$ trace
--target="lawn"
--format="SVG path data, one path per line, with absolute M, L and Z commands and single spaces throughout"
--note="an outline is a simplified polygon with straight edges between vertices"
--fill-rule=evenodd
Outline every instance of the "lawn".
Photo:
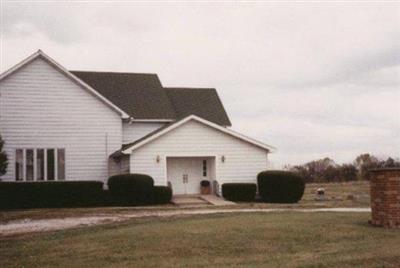
M 391 230 L 369 226 L 367 222 L 370 217 L 370 213 L 307 213 L 285 212 L 286 213 L 216 215 L 169 218 L 159 218 L 130 220 L 124 223 L 114 224 L 9 238 L 0 238 L 0 267 L 47 267 L 51 266 L 68 267 L 193 267 L 362 267 L 397 267 L 400 263 L 400 230 Z

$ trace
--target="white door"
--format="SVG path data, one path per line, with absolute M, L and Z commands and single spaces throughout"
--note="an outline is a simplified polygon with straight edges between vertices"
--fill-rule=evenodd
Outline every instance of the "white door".
M 203 162 L 203 158 L 199 158 L 195 157 L 189 158 L 174 157 L 172 158 L 167 158 L 167 177 L 172 186 L 173 194 L 200 194 L 200 182 L 203 178 L 202 166 Z

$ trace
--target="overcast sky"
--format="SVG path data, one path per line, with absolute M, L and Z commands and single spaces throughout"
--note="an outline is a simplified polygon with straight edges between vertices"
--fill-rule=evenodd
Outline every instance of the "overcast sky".
M 267 3 L 155 3 L 151 4 L 122 2 L 111 3 L 101 2 L 3 2 L 1 12 L 1 71 L 7 69 L 40 48 L 69 70 L 144 72 L 157 73 L 165 86 L 216 87 L 233 124 L 233 129 L 277 147 L 278 151 L 270 157 L 275 168 L 286 164 L 297 164 L 324 157 L 330 157 L 339 163 L 352 161 L 359 153 L 368 152 L 381 156 L 400 156 L 400 3 L 394 3 Z

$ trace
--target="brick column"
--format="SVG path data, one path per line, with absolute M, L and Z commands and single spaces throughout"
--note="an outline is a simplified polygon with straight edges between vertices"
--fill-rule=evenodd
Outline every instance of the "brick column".
M 371 224 L 376 226 L 380 226 L 388 228 L 400 228 L 400 168 L 386 168 L 384 169 L 379 169 L 371 170 L 370 188 L 372 217 Z

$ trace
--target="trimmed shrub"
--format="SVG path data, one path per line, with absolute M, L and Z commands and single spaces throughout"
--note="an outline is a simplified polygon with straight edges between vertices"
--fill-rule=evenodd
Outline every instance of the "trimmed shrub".
M 225 199 L 232 201 L 254 201 L 256 192 L 256 184 L 252 183 L 225 183 L 223 184 L 222 185 L 222 194 Z
M 153 204 L 165 204 L 170 203 L 170 202 L 172 198 L 172 190 L 170 187 L 164 186 L 154 186 L 153 191 Z
M 153 197 L 153 190 L 154 182 L 153 178 L 147 175 L 143 174 L 125 174 L 121 175 L 117 175 L 110 177 L 108 181 L 108 185 L 110 193 L 112 205 L 127 206 L 142 205 L 151 204 Z
M 210 185 L 210 181 L 208 180 L 202 180 L 200 183 L 201 187 L 209 187 Z
M 85 207 L 101 205 L 102 201 L 103 182 L 99 181 L 46 181 L 44 182 L 0 182 L 0 208 L 7 209 L 32 208 L 72 207 Z
M 305 183 L 302 177 L 294 173 L 286 171 L 264 171 L 259 173 L 257 177 L 258 187 L 259 193 L 261 197 L 264 202 L 277 203 L 297 203 L 303 196 L 305 187 Z

